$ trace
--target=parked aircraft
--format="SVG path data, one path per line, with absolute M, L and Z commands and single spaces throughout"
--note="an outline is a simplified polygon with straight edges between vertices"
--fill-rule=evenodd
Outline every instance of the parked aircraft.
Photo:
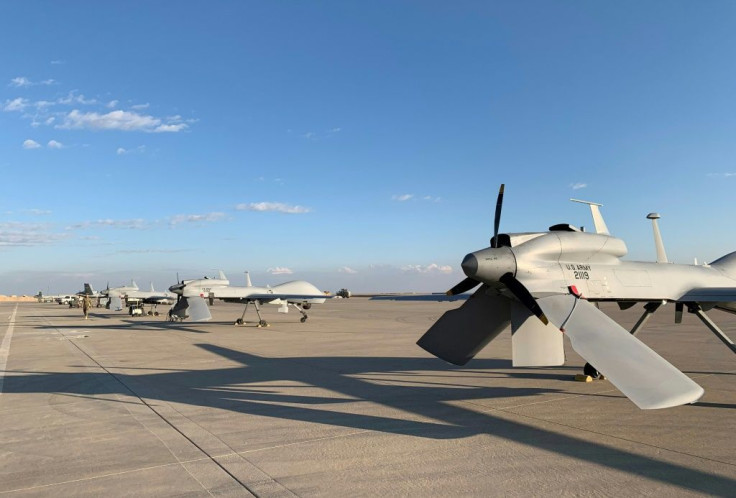
M 665 303 L 675 303 L 675 323 L 681 322 L 683 308 L 694 314 L 735 353 L 736 345 L 705 315 L 705 310 L 717 308 L 736 313 L 736 251 L 705 266 L 668 264 L 656 221 L 659 216 L 653 213 L 647 217 L 653 220 L 658 262 L 631 262 L 620 259 L 628 253 L 624 241 L 610 235 L 596 203 L 589 203 L 597 233 L 587 233 L 567 224 L 553 225 L 548 232 L 498 234 L 504 189 L 501 184 L 496 206 L 493 236 L 490 247 L 466 255 L 461 265 L 467 278 L 448 291 L 451 296 L 481 286 L 460 308 L 446 312 L 419 340 L 417 345 L 452 364 L 463 365 L 511 324 L 513 366 L 554 366 L 564 364 L 563 334 L 569 338 L 573 348 L 587 361 L 586 372 L 596 375 L 598 370 L 641 409 L 664 408 L 698 401 L 704 392 L 701 387 L 648 347 L 634 337 L 654 312 Z M 646 302 L 643 314 L 631 331 L 627 331 L 599 310 L 594 303 L 601 301 L 616 301 L 622 309 Z
M 153 283 L 151 283 L 150 291 L 144 291 L 139 289 L 126 291 L 123 297 L 125 298 L 127 304 L 131 309 L 140 307 L 142 310 L 142 306 L 146 304 L 151 305 L 152 308 L 148 314 L 158 316 L 157 307 L 159 304 L 170 305 L 175 303 L 177 296 L 172 293 L 164 291 L 155 291 Z
M 138 287 L 135 281 L 131 280 L 131 286 L 121 286 L 113 288 L 110 288 L 108 283 L 107 288 L 101 291 L 102 296 L 109 298 L 106 306 L 108 309 L 112 309 L 116 311 L 121 311 L 123 308 L 122 300 L 127 293 L 131 291 L 137 291 Z
M 258 326 L 268 326 L 267 322 L 261 317 L 259 305 L 262 303 L 280 305 L 279 312 L 287 314 L 289 305 L 297 309 L 302 315 L 301 322 L 305 322 L 309 315 L 304 311 L 310 309 L 311 305 L 324 303 L 327 296 L 313 285 L 305 281 L 291 281 L 271 287 L 258 287 L 252 285 L 248 272 L 246 272 L 246 286 L 232 286 L 221 270 L 218 278 L 211 279 L 206 277 L 202 279 L 184 280 L 180 283 L 171 286 L 169 290 L 179 296 L 177 303 L 170 311 L 170 320 L 182 320 L 189 317 L 192 321 L 206 321 L 211 319 L 211 315 L 204 298 L 207 298 L 211 306 L 216 298 L 228 302 L 245 303 L 245 308 L 241 317 L 235 321 L 235 325 L 243 325 L 245 316 L 249 305 L 253 304 L 259 319 Z

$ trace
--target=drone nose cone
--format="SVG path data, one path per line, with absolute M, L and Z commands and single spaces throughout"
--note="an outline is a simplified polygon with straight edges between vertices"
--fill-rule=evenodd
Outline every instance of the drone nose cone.
M 488 248 L 467 255 L 461 265 L 464 271 L 467 276 L 486 283 L 493 284 L 499 281 L 502 276 L 507 273 L 515 274 L 517 269 L 515 256 L 509 247 L 502 247 L 500 248 Z
M 461 264 L 461 268 L 466 275 L 471 278 L 475 277 L 478 269 L 478 260 L 474 254 L 471 253 L 466 255 Z
M 169 291 L 173 292 L 173 293 L 181 295 L 182 294 L 184 285 L 182 284 L 176 284 L 169 287 Z

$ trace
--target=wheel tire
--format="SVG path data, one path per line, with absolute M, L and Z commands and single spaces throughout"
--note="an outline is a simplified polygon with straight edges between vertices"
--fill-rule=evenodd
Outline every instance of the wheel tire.
M 235 322 L 235 325 L 243 325 L 243 323 L 244 323 L 242 318 L 238 318 Z
M 159 316 L 159 311 L 158 313 L 157 311 L 152 314 L 155 316 Z
M 260 326 L 263 327 L 267 327 L 268 325 L 268 323 L 264 320 L 260 320 L 259 323 Z
M 584 374 L 596 379 L 600 377 L 600 372 L 591 365 L 592 364 L 586 363 L 584 367 Z
M 300 319 L 301 323 L 305 323 L 307 319 L 306 315 L 305 317 L 303 317 Z

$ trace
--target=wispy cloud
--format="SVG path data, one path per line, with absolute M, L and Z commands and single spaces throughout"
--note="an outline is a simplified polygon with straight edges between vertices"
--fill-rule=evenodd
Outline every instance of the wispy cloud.
M 115 254 L 171 254 L 178 253 L 191 252 L 191 249 L 130 249 L 126 250 L 121 250 L 115 251 Z
M 51 244 L 68 237 L 66 234 L 51 233 L 47 224 L 12 222 L 0 223 L 0 246 L 31 246 Z
M 116 152 L 117 155 L 124 155 L 128 154 L 141 153 L 145 152 L 146 148 L 146 146 L 144 145 L 140 145 L 133 149 L 126 149 L 122 147 L 119 147 Z
M 7 112 L 20 112 L 24 111 L 29 104 L 29 100 L 19 97 L 12 100 L 6 100 L 4 105 L 3 110 Z
M 337 272 L 348 274 L 355 274 L 359 272 L 347 266 L 345 266 L 338 268 Z
M 118 100 L 110 100 L 106 105 L 107 108 L 116 108 L 119 102 Z
M 209 212 L 211 213 L 199 214 L 183 214 L 174 216 L 169 219 L 169 225 L 178 225 L 184 223 L 196 223 L 213 222 L 218 221 L 224 218 L 225 214 L 221 212 Z
M 165 122 L 155 117 L 122 110 L 117 110 L 104 114 L 100 114 L 96 112 L 81 112 L 75 109 L 65 115 L 63 123 L 56 126 L 57 128 L 68 129 L 109 130 L 149 132 L 153 133 L 182 131 L 188 127 L 187 123 L 173 121 Z
M 447 274 L 452 272 L 452 267 L 448 265 L 438 265 L 434 263 L 425 266 L 421 265 L 406 265 L 401 267 L 401 270 L 408 273 L 443 273 Z
M 236 210 L 241 211 L 276 212 L 288 214 L 302 214 L 311 212 L 310 208 L 297 205 L 290 205 L 278 202 L 260 202 L 258 203 L 242 203 L 235 206 Z
M 53 60 L 49 62 L 51 63 L 49 64 L 54 65 L 61 65 L 65 64 L 65 61 L 63 60 Z
M 150 224 L 142 219 L 117 220 L 111 219 L 100 219 L 92 221 L 86 221 L 70 225 L 66 227 L 66 230 L 72 230 L 102 227 L 124 229 L 144 229 L 149 228 Z
M 24 149 L 36 149 L 41 147 L 41 145 L 37 142 L 31 139 L 26 139 L 23 143 L 22 145 Z
M 342 131 L 342 128 L 338 127 L 334 127 L 319 133 L 318 132 L 310 131 L 303 133 L 301 136 L 306 139 L 311 140 L 317 140 L 321 138 L 325 138 L 330 137 Z M 287 130 L 288 134 L 292 132 L 292 130 Z
M 396 194 L 392 196 L 392 200 L 403 202 L 410 200 L 414 198 L 414 194 Z
M 52 148 L 59 149 L 64 148 L 64 145 L 62 143 L 55 140 L 50 140 L 47 145 L 47 147 Z
M 268 268 L 267 271 L 273 275 L 292 274 L 294 274 L 292 270 L 286 267 L 276 267 L 272 268 Z
M 131 105 L 131 108 L 135 110 L 141 110 L 146 109 L 151 105 L 148 103 L 144 103 L 146 104 L 141 104 Z
M 736 177 L 736 172 L 727 172 L 723 173 L 708 173 L 707 176 L 710 177 L 719 178 L 723 178 Z
M 52 214 L 52 211 L 48 210 L 38 209 L 28 209 L 23 211 L 31 215 L 37 216 L 48 215 Z
M 577 190 L 585 188 L 588 186 L 587 183 L 583 183 L 577 182 L 579 183 L 573 183 L 568 186 L 574 190 Z
M 55 83 L 55 80 L 51 79 L 44 80 L 42 81 L 34 82 L 26 77 L 22 76 L 21 77 L 17 77 L 10 80 L 9 86 L 18 88 L 23 87 L 27 87 L 39 85 L 51 85 Z

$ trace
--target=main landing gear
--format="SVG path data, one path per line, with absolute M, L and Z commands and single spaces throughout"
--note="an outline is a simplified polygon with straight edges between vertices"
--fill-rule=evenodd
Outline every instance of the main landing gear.
M 244 319 L 249 305 L 252 302 L 256 310 L 259 320 L 258 327 L 268 327 L 269 323 L 263 319 L 260 313 L 259 303 L 258 301 L 246 301 L 245 308 L 240 318 L 235 321 L 234 325 L 239 326 L 245 325 L 247 323 Z M 301 315 L 300 322 L 305 323 L 309 317 L 308 316 L 305 310 L 310 308 L 311 304 L 307 303 L 300 305 L 297 303 L 287 303 L 297 309 Z
M 258 301 L 253 301 L 254 306 L 259 319 L 257 327 L 267 327 L 269 326 L 268 322 L 263 319 L 260 314 L 259 304 Z M 249 305 L 251 301 L 246 301 L 245 308 L 241 317 L 236 320 L 234 325 L 240 326 L 245 324 L 244 318 L 247 311 Z

